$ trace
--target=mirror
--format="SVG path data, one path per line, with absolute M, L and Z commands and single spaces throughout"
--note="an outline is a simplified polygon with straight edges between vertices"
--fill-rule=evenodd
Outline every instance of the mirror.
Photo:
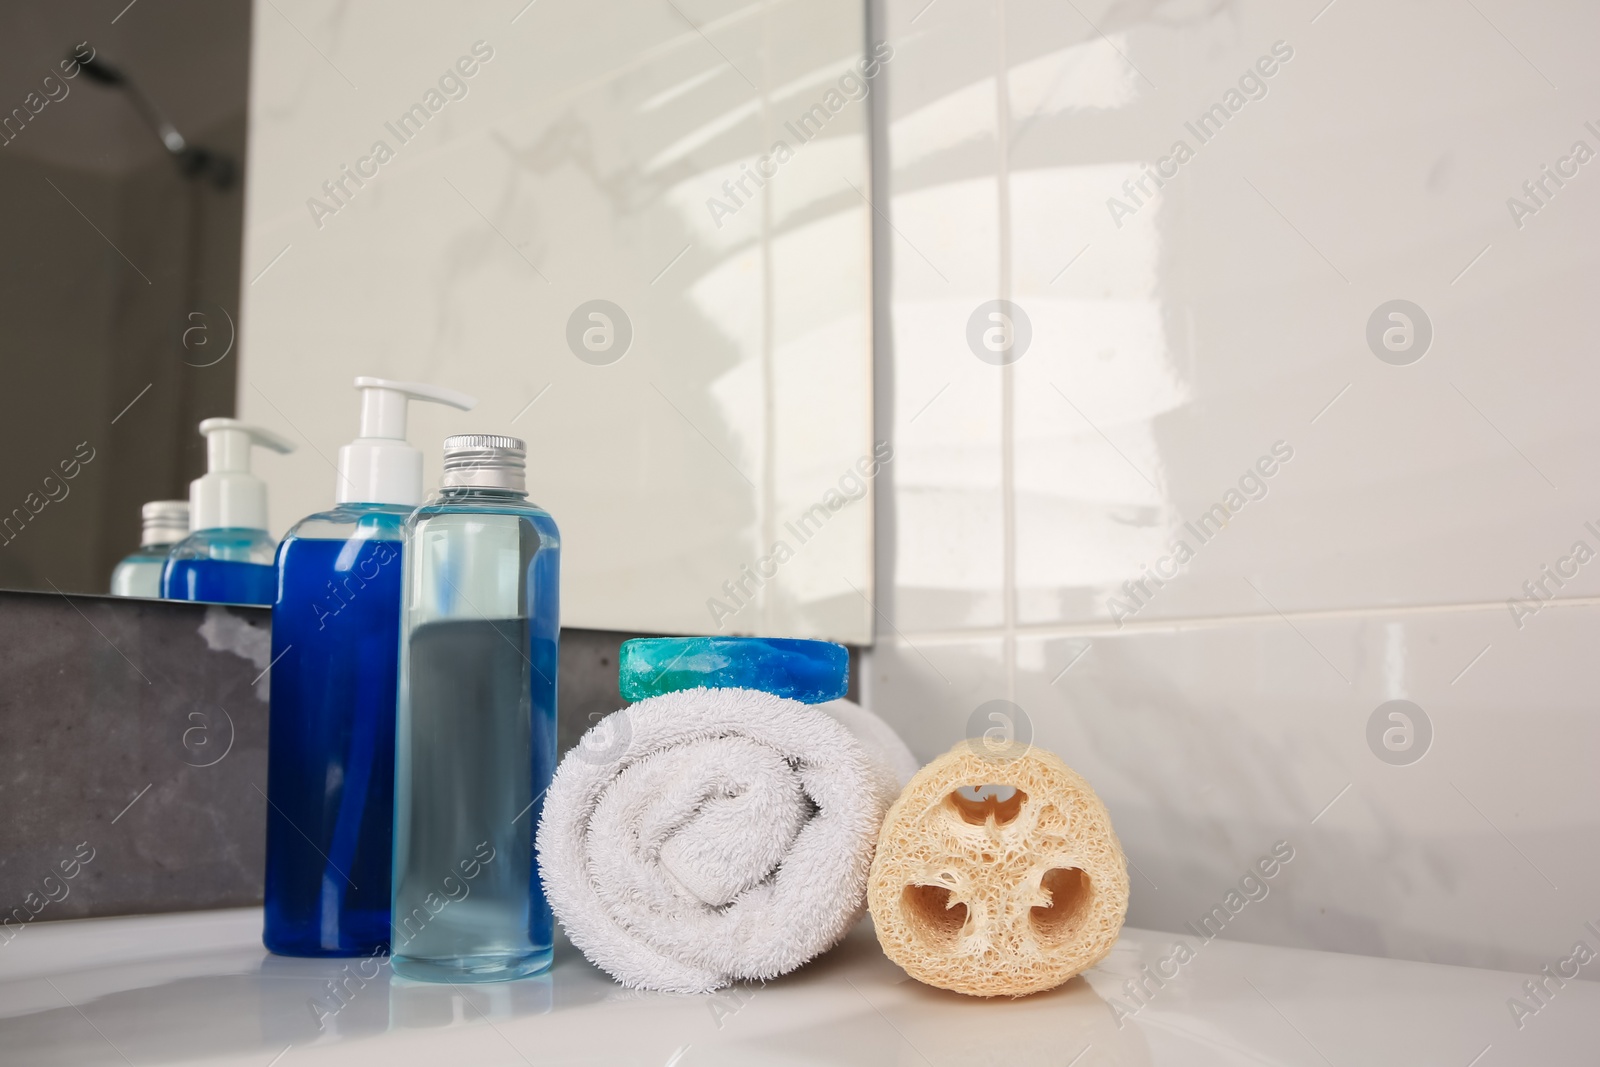
M 292 455 L 257 454 L 274 535 L 333 502 L 337 449 L 356 435 L 357 374 L 426 382 L 477 396 L 470 414 L 414 404 L 408 436 L 426 454 L 426 482 L 437 484 L 441 439 L 454 432 L 504 433 L 527 440 L 530 496 L 554 514 L 564 533 L 564 624 L 663 633 L 752 633 L 871 642 L 873 478 L 893 456 L 872 437 L 869 111 L 873 80 L 892 49 L 868 42 L 862 0 L 614 0 L 596 5 L 279 0 L 247 7 L 144 0 L 102 31 L 101 57 L 130 71 L 190 138 L 239 162 L 244 195 L 178 173 L 133 95 L 76 80 L 71 97 L 36 117 L 64 157 L 19 157 L 71 176 L 58 182 L 103 234 L 13 155 L 0 154 L 9 181 L 39 188 L 7 200 L 8 225 L 51 255 L 9 257 L 39 293 L 6 292 L 35 325 L 10 337 L 12 386 L 46 429 L 7 428 L 9 500 L 86 436 L 96 448 L 44 535 L 6 547 L 4 581 L 19 587 L 103 592 L 112 563 L 135 546 L 142 502 L 177 495 L 204 464 L 199 418 L 234 414 L 293 440 Z M 12 13 L 12 70 L 30 70 L 92 34 L 64 16 Z M 98 438 L 69 419 L 91 391 L 108 420 L 152 378 L 157 363 L 165 376 Z M 65 374 L 53 330 L 103 334 L 95 364 L 84 341 Z M 221 320 L 237 328 L 236 344 L 214 365 L 194 366 L 219 351 Z M 205 329 L 184 334 L 192 303 Z
M 0 231 L 6 275 L 0 290 L 0 388 L 9 403 L 0 431 L 0 587 L 103 594 L 115 563 L 139 545 L 142 503 L 186 495 L 188 481 L 204 471 L 205 452 L 195 427 L 202 417 L 234 413 L 237 361 L 230 347 L 238 309 L 251 12 L 247 4 L 162 0 L 119 12 L 99 5 L 13 4 L 0 9 Z

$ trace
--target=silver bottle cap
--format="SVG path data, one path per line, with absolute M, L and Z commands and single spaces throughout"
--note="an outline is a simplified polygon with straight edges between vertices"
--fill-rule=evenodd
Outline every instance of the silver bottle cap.
M 154 545 L 173 544 L 186 538 L 189 534 L 190 508 L 187 500 L 163 500 L 149 502 L 143 505 L 141 511 L 142 524 L 141 547 Z
M 526 452 L 525 442 L 513 437 L 479 434 L 466 434 L 448 437 L 444 443 L 444 469 L 441 483 L 442 487 L 475 487 L 525 492 Z

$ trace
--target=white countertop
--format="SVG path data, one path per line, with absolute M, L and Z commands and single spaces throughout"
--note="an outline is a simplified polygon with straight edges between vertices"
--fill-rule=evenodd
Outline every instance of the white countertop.
M 1600 982 L 1567 981 L 1519 1029 L 1507 1004 L 1528 978 L 1508 973 L 1188 938 L 1199 951 L 1131 1017 L 1121 1018 L 1112 1005 L 1138 1006 L 1122 992 L 1127 978 L 1171 955 L 1176 935 L 1128 929 L 1106 962 L 1061 989 L 1016 1001 L 981 1001 L 921 986 L 885 959 L 865 923 L 835 951 L 784 979 L 701 997 L 646 994 L 622 989 L 563 943 L 551 974 L 514 983 L 455 987 L 391 981 L 387 968 L 369 961 L 365 985 L 352 978 L 340 1010 L 324 984 L 353 962 L 272 957 L 261 948 L 259 908 L 164 916 L 40 923 L 0 947 L 0 1061 L 9 1064 L 219 1064 L 285 1067 L 319 1064 L 632 1064 L 679 1067 L 725 1064 L 999 1065 L 1068 1067 L 1241 1064 L 1481 1067 L 1600 1063 Z

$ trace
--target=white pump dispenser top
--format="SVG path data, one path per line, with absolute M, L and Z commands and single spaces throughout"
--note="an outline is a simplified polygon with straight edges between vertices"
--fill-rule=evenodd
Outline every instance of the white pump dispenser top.
M 191 529 L 195 531 L 224 528 L 265 530 L 267 526 L 266 485 L 250 472 L 251 446 L 260 445 L 281 453 L 294 451 L 294 444 L 274 432 L 229 418 L 209 418 L 199 423 L 199 432 L 207 438 L 208 473 L 190 483 Z
M 407 400 L 426 400 L 470 411 L 478 401 L 467 394 L 430 385 L 362 376 L 354 378 L 354 386 L 362 395 L 359 438 L 340 448 L 335 499 L 340 503 L 365 503 L 415 505 L 423 500 L 423 456 L 406 441 Z

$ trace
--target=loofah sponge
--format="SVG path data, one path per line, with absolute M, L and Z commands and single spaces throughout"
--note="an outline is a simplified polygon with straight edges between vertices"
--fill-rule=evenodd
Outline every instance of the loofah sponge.
M 890 809 L 881 830 L 868 881 L 868 904 L 883 951 L 911 976 L 927 984 L 975 996 L 1019 996 L 1056 987 L 1104 958 L 1117 938 L 1126 914 L 1129 890 L 1126 861 L 1104 805 L 1085 780 L 1050 752 L 1020 744 L 1002 745 L 966 740 L 918 772 Z

